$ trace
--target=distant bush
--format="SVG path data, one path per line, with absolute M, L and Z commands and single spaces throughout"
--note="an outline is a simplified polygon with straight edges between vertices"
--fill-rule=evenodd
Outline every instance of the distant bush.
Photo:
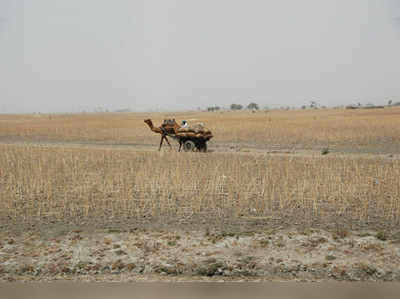
M 230 107 L 231 110 L 240 110 L 244 107 L 242 105 L 238 104 L 231 104 Z
M 364 109 L 383 109 L 384 107 L 385 106 L 380 106 L 371 105 L 362 107 Z
M 216 106 L 212 107 L 207 107 L 207 111 L 212 112 L 221 110 L 220 109 L 220 107 L 219 106 Z
M 330 152 L 329 148 L 325 147 L 327 148 L 323 148 L 321 151 L 321 155 L 326 155 Z
M 257 103 L 250 103 L 249 105 L 248 103 L 247 109 L 252 110 L 259 110 L 259 107 Z

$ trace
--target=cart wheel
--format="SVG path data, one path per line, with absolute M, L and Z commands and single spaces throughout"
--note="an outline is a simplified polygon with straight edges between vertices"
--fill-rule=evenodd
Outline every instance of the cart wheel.
M 207 145 L 204 141 L 204 143 L 200 144 L 199 148 L 198 148 L 200 152 L 207 152 Z
M 194 142 L 189 140 L 185 142 L 184 145 L 184 150 L 185 152 L 189 152 L 194 151 L 196 147 Z

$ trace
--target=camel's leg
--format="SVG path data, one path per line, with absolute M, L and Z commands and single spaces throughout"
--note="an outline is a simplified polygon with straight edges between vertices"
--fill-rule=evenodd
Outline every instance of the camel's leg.
M 164 136 L 165 139 L 170 147 L 171 149 L 172 147 L 166 136 Z
M 160 143 L 159 151 L 160 151 L 163 143 L 164 138 L 170 147 L 171 149 L 172 147 L 169 141 L 165 135 L 162 135 Z
M 159 151 L 161 150 L 162 145 L 164 137 L 162 134 L 160 142 Z
M 179 148 L 178 152 L 182 151 L 181 150 L 182 145 L 182 141 L 179 141 Z

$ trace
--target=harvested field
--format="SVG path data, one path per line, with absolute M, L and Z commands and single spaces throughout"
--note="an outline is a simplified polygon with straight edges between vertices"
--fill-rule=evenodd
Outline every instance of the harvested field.
M 14 240 L 19 253 L 30 248 L 22 245 L 26 235 L 39 237 L 41 246 L 47 246 L 50 239 L 60 237 L 60 243 L 74 231 L 82 231 L 82 234 L 124 233 L 128 239 L 143 234 L 152 234 L 152 243 L 157 242 L 156 234 L 176 234 L 185 239 L 185 235 L 230 237 L 251 232 L 249 243 L 254 243 L 268 232 L 281 233 L 291 252 L 299 246 L 287 240 L 288 235 L 299 231 L 320 230 L 321 236 L 328 240 L 333 233 L 344 238 L 365 233 L 374 236 L 398 236 L 400 215 L 400 108 L 373 110 L 333 110 L 246 112 L 154 114 L 150 115 L 130 113 L 111 114 L 47 115 L 0 115 L 0 228 L 5 240 Z M 157 126 L 165 118 L 187 119 L 189 123 L 202 122 L 213 132 L 214 137 L 209 143 L 209 153 L 177 153 L 177 144 L 172 141 L 173 151 L 165 146 L 161 152 L 157 151 L 160 136 L 151 132 L 142 120 L 150 116 Z M 353 249 L 358 266 L 383 254 L 393 261 L 397 257 L 398 241 L 383 241 L 378 238 L 381 250 L 372 250 L 370 255 L 359 256 L 359 249 Z M 260 263 L 261 271 L 249 272 L 258 277 L 293 279 L 286 275 L 273 276 L 266 265 Z M 398 280 L 399 275 L 376 275 L 376 270 L 373 275 L 361 276 L 353 275 L 353 279 Z M 7 266 L 0 269 L 4 279 L 16 275 L 21 278 L 17 268 Z M 281 259 L 278 251 L 268 251 L 267 246 L 258 254 Z M 329 263 L 340 268 L 335 254 L 329 250 L 321 253 L 323 258 L 330 255 L 335 256 Z M 303 277 L 313 279 L 339 279 L 324 272 L 320 275 Z M 33 263 L 34 257 L 29 257 L 26 263 L 34 268 L 45 266 Z M 372 267 L 389 269 L 384 259 Z M 218 255 L 225 265 L 235 266 L 222 255 Z M 346 250 L 344 243 L 336 244 L 329 247 Z M 193 275 L 191 271 L 182 271 L 170 275 Z M 192 248 L 186 246 L 177 248 L 190 254 Z M 15 248 L 7 241 L 2 248 Z M 247 256 L 249 252 L 241 252 L 236 257 Z M 170 263 L 159 259 L 157 264 Z M 96 246 L 88 243 L 88 249 Z M 145 273 L 160 273 L 150 270 Z
M 400 160 L 388 158 L 347 157 L 343 155 L 321 156 L 286 156 L 214 153 L 210 154 L 166 152 L 133 152 L 125 150 L 86 149 L 4 145 L 0 145 L 1 151 L 0 215 L 1 223 L 23 228 L 31 226 L 58 222 L 78 225 L 89 224 L 112 224 L 116 222 L 135 225 L 157 220 L 163 226 L 166 221 L 172 224 L 190 223 L 192 219 L 200 218 L 207 223 L 218 225 L 245 221 L 283 226 L 298 225 L 330 227 L 335 223 L 372 228 L 397 226 L 400 218 L 400 205 L 398 201 L 400 194 Z
M 78 114 L 52 115 L 39 114 L 33 115 L 0 115 L 0 141 L 66 142 L 116 144 L 124 144 L 134 146 L 155 145 L 160 137 L 153 133 L 144 125 L 143 120 L 150 117 L 156 126 L 160 125 L 165 118 L 187 119 L 190 125 L 201 121 L 212 131 L 215 136 L 210 143 L 216 148 L 226 148 L 230 146 L 237 148 L 247 147 L 270 150 L 274 149 L 297 150 L 320 150 L 326 147 L 340 152 L 373 153 L 400 153 L 400 107 L 366 110 L 351 110 L 329 109 L 324 110 L 262 111 L 255 113 L 245 112 L 225 112 L 207 113 L 203 112 L 157 113 L 150 114 L 136 113 Z

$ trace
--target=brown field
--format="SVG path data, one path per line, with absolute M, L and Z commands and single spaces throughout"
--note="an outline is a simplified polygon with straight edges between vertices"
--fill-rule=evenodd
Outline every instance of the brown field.
M 336 109 L 296 111 L 274 111 L 251 113 L 247 111 L 235 112 L 200 113 L 196 112 L 176 113 L 155 113 L 151 114 L 137 113 L 77 114 L 53 115 L 38 114 L 34 115 L 0 115 L 0 141 L 65 142 L 96 143 L 136 145 L 154 145 L 159 141 L 159 137 L 151 132 L 143 123 L 143 119 L 151 117 L 156 125 L 160 124 L 163 119 L 174 117 L 178 120 L 187 119 L 189 123 L 203 122 L 211 129 L 215 137 L 211 142 L 211 146 L 224 148 L 228 145 L 239 147 L 253 147 L 263 149 L 306 149 L 319 150 L 324 147 L 328 147 L 334 150 L 345 152 L 400 153 L 400 108 L 388 108 L 384 109 L 360 110 L 342 110 Z
M 194 281 L 216 276 L 229 280 L 257 277 L 262 279 L 343 280 L 400 280 L 400 230 L 400 109 L 388 108 L 376 110 L 335 110 L 203 113 L 197 112 L 169 114 L 153 113 L 54 115 L 0 115 L 0 281 L 54 280 L 61 279 L 113 281 L 174 280 L 166 277 L 195 277 Z M 202 122 L 213 131 L 214 137 L 209 143 L 209 153 L 177 153 L 178 144 L 174 141 L 172 150 L 165 146 L 160 153 L 157 149 L 160 136 L 152 132 L 142 121 L 149 116 L 158 124 L 165 118 L 187 119 L 189 123 Z
M 4 115 L 0 117 L 0 219 L 5 228 L 17 222 L 22 227 L 52 223 L 114 225 L 173 224 L 184 227 L 207 225 L 223 226 L 237 223 L 240 227 L 255 226 L 291 226 L 298 225 L 334 227 L 339 225 L 369 227 L 393 227 L 398 225 L 400 217 L 400 162 L 398 158 L 400 142 L 400 109 L 392 108 L 376 110 L 335 110 L 201 113 L 197 112 L 169 114 L 155 113 L 151 115 L 137 113 L 60 115 Z M 203 122 L 213 131 L 215 137 L 209 143 L 210 153 L 176 153 L 177 144 L 173 141 L 174 151 L 166 147 L 160 152 L 156 151 L 160 136 L 150 131 L 143 121 L 149 115 L 157 125 L 166 117 L 186 118 L 190 123 Z M 328 149 L 328 155 L 320 154 L 323 149 Z

